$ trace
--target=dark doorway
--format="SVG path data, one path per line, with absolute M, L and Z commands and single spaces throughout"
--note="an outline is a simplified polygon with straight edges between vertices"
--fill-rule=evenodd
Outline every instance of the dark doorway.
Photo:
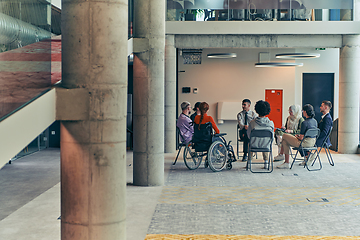
M 303 105 L 307 104 L 311 104 L 314 108 L 316 113 L 315 118 L 319 123 L 322 115 L 319 108 L 323 100 L 328 100 L 334 103 L 334 73 L 303 73 L 303 92 L 302 101 Z M 331 109 L 330 113 L 333 119 L 333 109 Z

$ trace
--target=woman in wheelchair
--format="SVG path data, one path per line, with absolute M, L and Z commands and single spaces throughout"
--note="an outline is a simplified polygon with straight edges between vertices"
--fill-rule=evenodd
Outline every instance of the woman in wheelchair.
M 207 115 L 208 110 L 209 112 L 209 107 L 208 103 L 204 102 L 202 102 L 199 107 L 201 114 L 196 116 L 195 117 L 194 123 L 199 125 L 198 127 L 200 130 L 200 125 L 202 124 L 206 124 L 207 122 L 211 122 L 213 128 L 216 134 L 219 134 L 220 132 L 214 121 L 212 117 Z
M 309 104 L 305 104 L 307 105 L 304 105 L 302 111 L 305 118 L 305 120 L 301 125 L 300 135 L 299 133 L 294 136 L 288 133 L 283 134 L 283 138 L 282 143 L 284 149 L 285 157 L 285 162 L 277 167 L 277 168 L 284 169 L 289 169 L 290 165 L 289 160 L 290 151 L 291 151 L 290 147 L 299 147 L 299 146 L 301 142 L 304 137 L 305 132 L 309 129 L 317 128 L 317 122 L 314 118 L 315 114 L 313 106 Z M 302 144 L 303 147 L 309 147 L 314 146 L 316 139 L 314 138 L 305 138 Z
M 192 145 L 188 145 L 185 149 L 184 154 L 184 160 L 187 167 L 192 170 L 197 169 L 201 163 L 203 157 L 205 156 L 205 167 L 209 166 L 213 171 L 220 171 L 226 166 L 227 170 L 232 168 L 232 162 L 235 161 L 235 157 L 231 144 L 226 142 L 223 136 L 227 134 L 225 133 L 221 134 L 212 117 L 207 115 L 208 109 L 209 111 L 209 106 L 206 102 L 202 102 L 199 107 L 201 114 L 196 116 L 194 122 L 194 134 L 192 140 Z M 214 128 L 215 134 L 212 133 Z

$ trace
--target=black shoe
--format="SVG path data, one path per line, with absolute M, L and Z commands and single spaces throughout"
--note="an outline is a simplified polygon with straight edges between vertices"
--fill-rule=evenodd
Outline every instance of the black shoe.
M 243 162 L 247 161 L 248 159 L 247 155 L 244 155 L 242 159 Z

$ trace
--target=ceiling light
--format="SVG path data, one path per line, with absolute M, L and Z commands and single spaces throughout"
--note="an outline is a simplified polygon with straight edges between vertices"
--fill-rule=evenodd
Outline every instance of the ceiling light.
M 210 58 L 236 58 L 237 56 L 237 54 L 235 53 L 210 53 L 212 54 L 207 54 L 207 57 Z
M 303 63 L 284 62 L 264 62 L 262 63 L 255 63 L 255 67 L 294 67 L 299 66 L 299 67 L 303 66 Z
M 320 57 L 320 54 L 316 53 L 284 53 L 280 54 L 276 54 L 276 58 L 281 59 L 295 59 L 312 58 L 316 58 Z

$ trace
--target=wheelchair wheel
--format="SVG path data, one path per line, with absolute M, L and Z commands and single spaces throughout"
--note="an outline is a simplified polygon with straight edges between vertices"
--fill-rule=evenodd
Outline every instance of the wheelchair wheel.
M 197 169 L 200 165 L 202 160 L 202 156 L 198 156 L 200 155 L 193 149 L 192 148 L 190 144 L 189 144 L 185 147 L 184 154 L 184 161 L 186 166 L 189 170 L 193 170 Z
M 225 167 L 227 160 L 227 151 L 226 147 L 224 143 L 220 141 L 216 141 L 211 144 L 211 145 L 208 152 L 208 160 L 209 166 L 211 169 L 211 170 L 215 172 L 220 171 Z

